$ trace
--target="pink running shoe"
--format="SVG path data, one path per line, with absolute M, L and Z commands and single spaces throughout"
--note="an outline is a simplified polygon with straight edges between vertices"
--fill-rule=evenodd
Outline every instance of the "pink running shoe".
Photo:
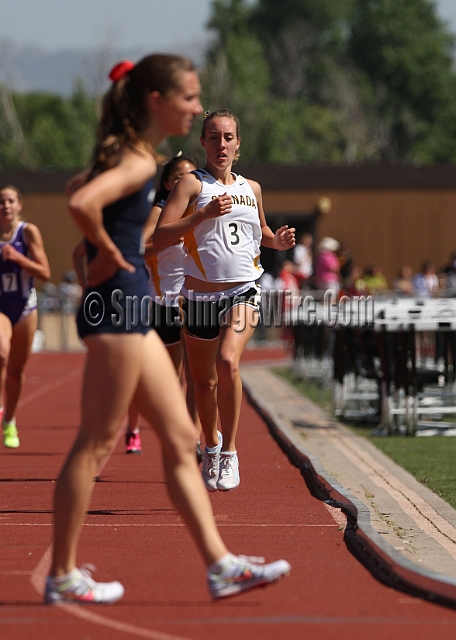
M 127 431 L 125 436 L 126 446 L 126 454 L 141 454 L 142 450 L 140 434 L 139 432 L 135 432 Z

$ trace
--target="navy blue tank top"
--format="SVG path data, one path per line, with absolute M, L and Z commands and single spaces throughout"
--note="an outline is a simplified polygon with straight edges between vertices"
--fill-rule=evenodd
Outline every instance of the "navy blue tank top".
M 136 267 L 141 266 L 144 261 L 142 255 L 144 253 L 142 233 L 150 213 L 154 196 L 153 180 L 149 180 L 141 190 L 113 203 L 103 210 L 103 223 L 107 232 L 122 254 L 125 259 Z M 96 255 L 98 249 L 86 239 L 88 261 L 90 262 Z
M 77 324 L 80 337 L 95 333 L 146 333 L 150 328 L 147 317 L 147 313 L 150 306 L 149 285 L 149 273 L 145 265 L 143 255 L 143 230 L 150 213 L 154 195 L 153 181 L 149 179 L 140 190 L 110 205 L 103 210 L 103 224 L 109 235 L 127 261 L 136 267 L 136 271 L 132 273 L 120 268 L 113 277 L 99 285 L 87 288 L 77 316 Z M 86 239 L 87 255 L 89 263 L 96 256 L 97 248 Z

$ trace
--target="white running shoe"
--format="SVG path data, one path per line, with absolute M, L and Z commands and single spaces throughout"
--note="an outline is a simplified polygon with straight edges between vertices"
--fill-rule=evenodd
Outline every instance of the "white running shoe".
M 228 491 L 236 488 L 240 485 L 239 464 L 238 457 L 236 452 L 221 452 L 219 459 L 219 474 L 217 484 L 217 489 L 223 491 Z
M 279 560 L 268 564 L 264 564 L 264 558 L 252 558 L 244 556 L 235 556 L 230 554 L 231 558 L 228 561 L 228 565 L 219 573 L 215 573 L 209 568 L 207 572 L 209 591 L 214 599 L 231 596 L 250 589 L 273 582 L 284 576 L 288 575 L 291 569 L 291 565 L 286 560 Z
M 124 588 L 122 584 L 116 581 L 108 583 L 98 583 L 93 580 L 91 576 L 91 571 L 95 568 L 89 564 L 78 569 L 76 567 L 69 575 L 68 579 L 60 585 L 58 579 L 48 576 L 46 581 L 45 596 L 45 603 L 50 604 L 62 602 L 74 603 L 78 602 L 83 603 L 112 603 L 120 599 L 124 594 Z
M 202 469 L 202 476 L 207 489 L 212 492 L 217 490 L 217 483 L 219 475 L 219 458 L 223 442 L 223 438 L 221 433 L 217 431 L 219 442 L 215 452 L 209 452 L 206 446 L 205 448 Z

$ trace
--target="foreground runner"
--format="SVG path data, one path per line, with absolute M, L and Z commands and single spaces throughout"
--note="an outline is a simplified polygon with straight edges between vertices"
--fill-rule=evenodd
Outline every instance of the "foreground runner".
M 141 250 L 143 230 L 150 212 L 149 196 L 156 169 L 155 148 L 166 136 L 187 134 L 195 117 L 201 112 L 199 79 L 192 63 L 184 57 L 158 54 L 146 57 L 135 65 L 125 62 L 116 66 L 110 74 L 113 84 L 104 101 L 93 165 L 88 181 L 70 198 L 70 211 L 87 239 L 89 265 L 86 291 L 77 319 L 79 333 L 88 349 L 83 385 L 81 426 L 77 438 L 61 472 L 55 491 L 53 560 L 45 591 L 45 601 L 51 603 L 70 601 L 111 603 L 122 597 L 125 589 L 119 582 L 96 583 L 87 571 L 76 568 L 77 545 L 89 504 L 94 478 L 101 462 L 112 451 L 121 421 L 132 401 L 144 417 L 153 424 L 162 445 L 166 480 L 170 496 L 189 529 L 206 564 L 209 589 L 214 598 L 224 597 L 278 579 L 289 572 L 291 566 L 283 559 L 264 566 L 229 553 L 216 527 L 209 500 L 199 473 L 195 456 L 196 429 L 190 419 L 174 367 L 163 343 L 137 311 L 135 324 L 128 302 L 136 299 L 148 309 L 148 277 Z

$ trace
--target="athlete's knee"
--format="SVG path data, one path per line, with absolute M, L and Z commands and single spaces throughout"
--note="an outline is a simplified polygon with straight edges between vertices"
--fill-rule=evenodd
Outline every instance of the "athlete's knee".
M 195 380 L 194 378 L 194 393 L 200 397 L 203 397 L 211 395 L 216 392 L 217 386 L 217 379 L 209 378 L 211 379 L 207 379 Z
M 9 341 L 0 339 L 0 368 L 4 368 L 7 366 L 9 358 L 10 350 L 10 343 Z
M 85 431 L 81 431 L 76 440 L 74 447 L 76 450 L 83 451 L 89 456 L 95 459 L 98 464 L 107 456 L 111 454 L 116 444 L 116 434 L 112 435 L 108 433 L 95 436 L 95 437 Z
M 234 351 L 221 351 L 218 355 L 216 364 L 217 366 L 217 371 L 219 378 L 228 378 L 233 379 L 239 376 L 240 372 L 239 359 Z
M 0 369 L 6 369 L 8 362 L 8 353 L 4 353 L 0 352 Z
M 18 380 L 23 381 L 25 377 L 25 364 L 19 364 L 12 362 L 10 358 L 7 364 L 7 369 L 8 377 L 17 379 Z
M 163 444 L 163 453 L 165 460 L 173 463 L 174 464 L 181 463 L 189 458 L 189 456 L 195 457 L 195 451 L 197 435 L 195 426 L 189 419 L 187 422 L 182 424 L 179 428 L 174 429 L 173 433 L 168 436 Z

